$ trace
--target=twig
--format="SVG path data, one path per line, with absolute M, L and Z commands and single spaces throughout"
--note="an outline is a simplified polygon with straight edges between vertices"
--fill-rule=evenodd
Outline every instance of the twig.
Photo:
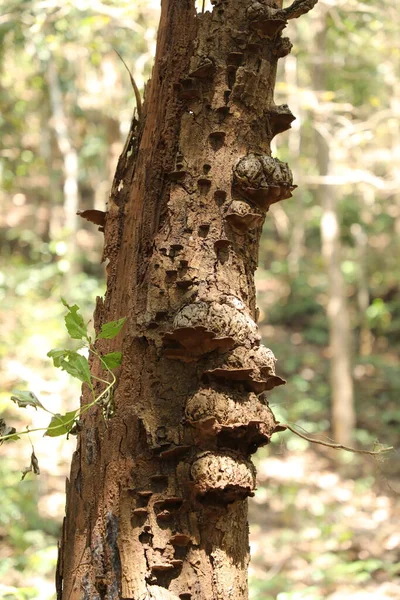
M 140 120 L 142 113 L 142 105 L 140 93 L 138 87 L 130 70 L 126 63 L 118 51 L 114 48 L 114 50 L 124 65 L 129 74 L 132 87 L 134 91 L 136 102 L 137 109 L 139 120 Z
M 338 443 L 334 443 L 328 442 L 307 436 L 302 434 L 291 426 L 285 423 L 279 423 L 279 425 L 286 428 L 296 435 L 305 440 L 311 443 L 319 444 L 328 447 L 339 450 L 340 449 L 350 452 L 355 453 L 371 455 L 377 455 L 393 450 L 393 446 L 391 447 L 381 448 L 380 450 L 374 451 L 355 449 Z

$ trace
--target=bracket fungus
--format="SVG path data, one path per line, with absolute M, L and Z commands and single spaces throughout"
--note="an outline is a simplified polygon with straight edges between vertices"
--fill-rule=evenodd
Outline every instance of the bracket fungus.
M 288 165 L 276 158 L 266 155 L 248 154 L 237 162 L 234 168 L 234 187 L 243 197 L 257 205 L 260 208 L 267 211 L 270 205 L 274 203 L 292 196 L 292 192 L 297 186 L 293 186 L 293 180 L 292 173 Z
M 219 452 L 207 451 L 198 455 L 191 466 L 190 473 L 193 481 L 194 489 L 197 500 L 205 504 L 211 505 L 221 505 L 228 504 L 247 497 L 253 495 L 256 483 L 256 474 L 254 465 L 248 460 L 245 459 L 233 452 Z
M 214 351 L 225 352 L 238 344 L 249 342 L 253 344 L 258 342 L 260 338 L 256 323 L 244 312 L 239 300 L 235 303 L 232 299 L 231 303 L 227 302 L 222 303 L 214 302 L 198 302 L 184 306 L 175 316 L 173 323 L 173 331 L 165 333 L 163 340 L 165 347 L 165 357 L 179 359 L 185 362 L 191 362 L 197 357 Z

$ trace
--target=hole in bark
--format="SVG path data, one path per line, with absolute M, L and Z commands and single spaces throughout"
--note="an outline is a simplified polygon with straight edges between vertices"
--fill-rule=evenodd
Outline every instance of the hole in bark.
M 151 491 L 150 495 L 144 495 L 138 494 L 137 507 L 137 509 L 140 509 L 145 508 L 147 512 L 147 507 L 149 500 L 149 499 L 152 494 L 152 492 Z
M 156 475 L 151 476 L 151 486 L 153 490 L 153 491 L 158 493 L 163 491 L 168 485 L 168 477 L 165 475 L 160 474 L 156 474 Z
M 197 87 L 197 83 L 196 79 L 188 77 L 190 78 L 185 78 L 180 80 L 179 97 L 185 100 L 197 99 L 200 97 L 200 93 Z
M 171 244 L 170 253 L 170 257 L 175 257 L 183 248 L 184 247 L 180 244 Z
M 156 433 L 157 436 L 157 440 L 165 440 L 167 436 L 167 432 L 166 427 L 162 426 L 160 427 L 158 427 Z
M 198 179 L 198 186 L 201 194 L 205 195 L 206 194 L 207 194 L 210 189 L 211 185 L 211 180 L 205 177 L 203 177 Z
M 231 244 L 230 240 L 226 239 L 219 239 L 221 240 L 217 240 L 214 244 L 214 247 L 216 251 L 221 250 L 228 250 Z
M 185 559 L 186 555 L 187 555 L 188 549 L 186 546 L 181 546 L 179 547 L 175 546 L 174 551 L 174 558 L 179 559 Z
M 150 533 L 145 531 L 142 531 L 139 536 L 139 541 L 143 544 L 145 544 L 151 546 L 152 544 L 152 540 L 154 536 Z
M 194 282 L 190 279 L 185 280 L 183 279 L 181 280 L 177 280 L 176 282 L 176 286 L 181 289 L 185 290 L 191 288 Z
M 165 320 L 168 314 L 166 311 L 157 311 L 155 315 L 155 319 L 156 321 L 160 321 Z
M 102 577 L 96 576 L 95 585 L 95 587 L 99 594 L 101 600 L 104 600 L 107 592 L 108 587 L 104 577 Z
M 231 90 L 229 89 L 224 92 L 224 100 L 226 104 L 228 104 L 231 93 Z
M 209 224 L 202 224 L 199 226 L 198 233 L 199 237 L 205 238 L 209 234 L 210 226 Z
M 216 109 L 216 113 L 218 118 L 218 123 L 221 124 L 222 124 L 230 112 L 230 110 L 228 106 L 221 106 Z
M 178 170 L 176 171 L 170 172 L 169 171 L 168 176 L 171 181 L 179 181 L 185 177 L 186 173 L 186 171 L 182 170 Z
M 221 206 L 225 201 L 227 197 L 227 193 L 223 190 L 216 190 L 214 194 L 214 198 L 218 205 Z
M 216 131 L 209 134 L 209 138 L 211 147 L 214 151 L 217 151 L 223 147 L 225 141 L 226 133 L 222 131 Z
M 181 259 L 180 261 L 179 261 L 182 268 L 187 268 L 188 266 L 188 261 L 186 260 Z
M 227 84 L 231 91 L 233 88 L 235 83 L 237 67 L 233 66 L 228 66 L 227 71 Z
M 179 596 L 180 600 L 191 600 L 192 596 L 192 594 L 190 593 L 181 593 L 183 594 L 179 594 Z
M 218 240 L 214 243 L 214 247 L 216 252 L 217 258 L 221 264 L 224 264 L 229 258 L 229 248 L 231 244 L 230 240 L 224 239 L 220 239 L 222 240 Z
M 203 167 L 203 172 L 206 176 L 208 174 L 211 169 L 211 165 L 207 164 L 204 164 Z
M 223 265 L 229 260 L 229 250 L 225 249 L 220 249 L 216 251 L 218 261 Z
M 175 270 L 167 270 L 165 279 L 166 283 L 172 283 L 176 281 L 177 275 L 177 271 Z
M 244 55 L 242 52 L 230 52 L 232 53 L 228 54 L 227 60 L 227 64 L 230 65 L 240 66 L 242 63 Z

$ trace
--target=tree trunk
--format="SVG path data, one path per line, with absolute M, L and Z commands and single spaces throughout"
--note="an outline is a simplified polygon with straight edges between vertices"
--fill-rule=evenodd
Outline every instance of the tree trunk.
M 261 345 L 256 320 L 254 280 L 262 224 L 270 204 L 291 196 L 293 188 L 289 166 L 270 156 L 270 141 L 277 133 L 288 129 L 293 118 L 287 106 L 275 107 L 273 96 L 277 59 L 289 53 L 292 44 L 280 35 L 287 19 L 297 17 L 314 7 L 315 0 L 298 1 L 287 9 L 272 8 L 267 2 L 216 0 L 212 13 L 196 14 L 193 0 L 163 0 L 155 64 L 139 123 L 134 121 L 117 169 L 106 216 L 104 258 L 109 261 L 106 300 L 98 299 L 95 314 L 96 331 L 105 322 L 127 315 L 128 322 L 118 342 L 103 340 L 98 351 L 106 352 L 123 347 L 123 361 L 114 395 L 115 414 L 105 423 L 99 407 L 85 414 L 67 486 L 67 510 L 57 572 L 58 598 L 65 600 L 91 599 L 240 600 L 247 598 L 248 531 L 246 498 L 254 493 L 255 471 L 249 457 L 279 429 L 263 393 L 285 382 L 276 375 L 273 353 Z M 92 363 L 93 374 L 101 374 L 98 363 Z
M 341 252 L 340 225 L 337 206 L 338 202 L 337 186 L 321 184 L 317 188 L 317 199 L 322 208 L 321 231 L 322 252 L 327 267 L 328 285 L 328 293 L 327 314 L 329 325 L 331 404 L 331 419 L 334 441 L 344 445 L 351 445 L 355 423 L 354 395 L 352 369 L 352 338 L 350 318 L 346 293 L 346 287 L 341 268 Z M 326 16 L 327 6 L 315 24 L 314 51 L 315 63 L 313 71 L 313 87 L 316 92 L 325 90 L 325 75 L 324 66 L 328 63 L 325 52 L 327 29 Z M 316 159 L 319 175 L 326 176 L 332 173 L 331 152 L 335 144 L 334 137 L 330 135 L 327 129 L 316 133 Z
M 56 139 L 62 157 L 64 174 L 64 183 L 63 187 L 64 199 L 64 207 L 65 229 L 70 239 L 68 256 L 69 254 L 70 266 L 66 280 L 66 288 L 69 289 L 72 276 L 79 271 L 79 266 L 77 261 L 76 242 L 76 235 L 78 228 L 78 218 L 77 213 L 79 206 L 78 173 L 78 154 L 74 146 L 69 132 L 68 121 L 64 108 L 64 102 L 56 66 L 55 59 L 51 57 L 47 66 L 47 77 L 49 89 L 50 102 L 52 110 L 52 121 Z

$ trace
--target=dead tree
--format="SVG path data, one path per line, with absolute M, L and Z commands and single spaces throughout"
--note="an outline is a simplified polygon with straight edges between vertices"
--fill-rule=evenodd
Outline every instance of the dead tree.
M 261 344 L 257 323 L 254 280 L 261 229 L 270 204 L 289 198 L 295 188 L 288 165 L 271 156 L 270 143 L 274 136 L 288 129 L 294 118 L 287 105 L 276 106 L 273 98 L 277 62 L 291 51 L 290 39 L 281 36 L 287 20 L 301 16 L 313 7 L 317 0 L 297 0 L 285 10 L 272 0 L 214 0 L 212 12 L 196 13 L 193 0 L 163 0 L 155 64 L 139 119 L 134 121 L 116 172 L 105 220 L 104 258 L 109 263 L 106 299 L 98 299 L 94 321 L 97 331 L 104 322 L 126 316 L 129 320 L 117 341 L 102 340 L 100 352 L 123 348 L 123 360 L 114 394 L 115 413 L 106 421 L 99 406 L 85 413 L 67 487 L 67 509 L 57 571 L 58 598 L 64 600 L 242 600 L 247 598 L 248 532 L 246 500 L 255 490 L 255 470 L 249 456 L 280 430 L 264 395 L 284 381 L 276 374 L 274 353 Z M 92 362 L 93 373 L 101 374 L 99 363 Z

